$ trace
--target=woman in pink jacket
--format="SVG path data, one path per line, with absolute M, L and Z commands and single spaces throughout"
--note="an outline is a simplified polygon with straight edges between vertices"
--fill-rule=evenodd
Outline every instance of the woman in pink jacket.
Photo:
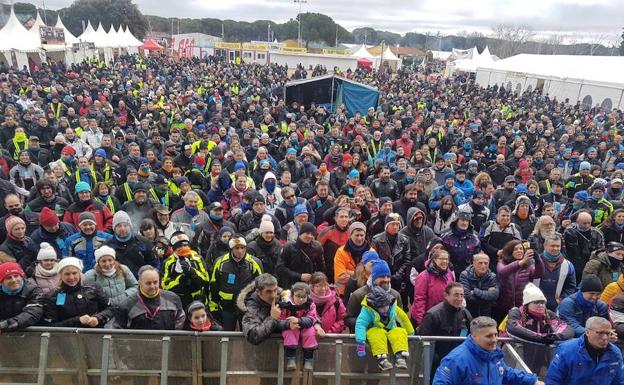
M 335 288 L 329 285 L 327 277 L 323 272 L 317 272 L 312 275 L 310 282 L 311 293 L 310 296 L 316 307 L 317 313 L 321 320 L 321 328 L 327 333 L 341 333 L 345 326 L 344 322 L 346 311 L 346 307 L 339 297 Z
M 453 271 L 449 267 L 449 254 L 446 250 L 440 249 L 433 252 L 429 260 L 425 263 L 426 269 L 417 276 L 414 287 L 414 300 L 411 310 L 410 315 L 416 326 L 420 324 L 426 312 L 431 308 L 444 300 L 444 290 L 448 283 L 455 281 L 455 276 Z

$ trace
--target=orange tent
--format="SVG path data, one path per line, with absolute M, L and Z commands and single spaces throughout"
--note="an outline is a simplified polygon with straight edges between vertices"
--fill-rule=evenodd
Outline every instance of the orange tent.
M 160 45 L 153 39 L 148 39 L 148 40 L 144 42 L 145 43 L 138 48 L 140 48 L 144 50 L 152 51 L 163 50 L 164 48 Z

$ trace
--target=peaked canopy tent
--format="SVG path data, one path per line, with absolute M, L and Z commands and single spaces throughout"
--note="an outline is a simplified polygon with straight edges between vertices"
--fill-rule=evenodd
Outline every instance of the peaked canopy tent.
M 25 66 L 29 69 L 29 61 L 41 61 L 40 53 L 42 53 L 41 41 L 37 30 L 36 35 L 24 27 L 18 19 L 15 14 L 13 7 L 11 7 L 10 15 L 7 22 L 0 31 L 0 52 L 4 54 L 7 63 L 21 69 Z
M 375 58 L 376 67 L 378 67 L 384 63 L 387 63 L 389 67 L 393 70 L 398 70 L 401 66 L 401 61 L 391 50 L 389 46 L 386 46 L 386 48 L 383 53 L 383 54 Z
M 447 75 L 452 75 L 455 71 L 459 71 L 472 73 L 476 73 L 478 67 L 487 67 L 492 65 L 498 58 L 490 53 L 489 49 L 487 45 L 480 55 L 476 47 L 470 50 L 466 50 L 466 55 L 462 58 L 454 61 L 447 66 Z M 457 51 L 461 53 L 465 51 Z
M 344 104 L 349 116 L 353 116 L 357 113 L 366 114 L 370 107 L 376 108 L 378 103 L 379 95 L 379 91 L 375 88 L 343 78 L 336 75 L 330 74 L 323 76 L 289 82 L 285 86 L 285 99 L 287 104 L 291 104 L 295 102 L 308 106 L 313 103 L 318 106 L 323 106 L 330 111 L 335 111 L 335 107 Z
M 519 94 L 537 89 L 541 89 L 544 95 L 548 94 L 552 98 L 559 100 L 569 99 L 572 104 L 580 100 L 584 106 L 600 106 L 608 111 L 614 108 L 624 109 L 624 56 L 546 55 L 521 54 L 478 67 L 476 79 L 478 84 L 485 87 L 496 85 L 510 89 Z
M 161 50 L 164 48 L 153 39 L 149 39 L 143 43 L 139 48 L 150 51 L 154 51 Z

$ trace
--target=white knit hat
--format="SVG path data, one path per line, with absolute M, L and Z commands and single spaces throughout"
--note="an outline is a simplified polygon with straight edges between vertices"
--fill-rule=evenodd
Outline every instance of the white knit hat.
M 130 218 L 128 214 L 124 211 L 118 211 L 114 214 L 113 219 L 113 230 L 114 230 L 116 226 L 123 223 L 127 223 L 130 227 L 132 227 L 132 223 Z
M 229 240 L 229 248 L 232 249 L 236 246 L 239 245 L 245 246 L 247 245 L 245 239 L 241 236 L 237 236 L 239 237 L 234 237 Z
M 55 261 L 57 258 L 56 252 L 55 250 L 50 244 L 46 242 L 42 242 L 40 245 L 40 249 L 37 255 L 37 259 L 38 261 L 54 259 Z
M 523 305 L 526 305 L 532 302 L 537 301 L 546 301 L 546 298 L 540 289 L 532 283 L 528 283 L 525 287 L 523 291 Z
M 74 267 L 80 270 L 81 272 L 83 269 L 83 264 L 81 260 L 75 257 L 64 257 L 58 264 L 58 272 L 60 273 L 64 268 L 69 267 Z
M 260 225 L 259 228 L 259 233 L 270 232 L 274 232 L 274 226 L 272 222 L 273 221 L 265 221 L 263 220 Z
M 116 259 L 116 253 L 114 249 L 108 246 L 104 245 L 99 248 L 94 252 L 96 265 L 97 264 L 100 258 L 104 256 L 110 256 L 114 258 L 112 259 Z

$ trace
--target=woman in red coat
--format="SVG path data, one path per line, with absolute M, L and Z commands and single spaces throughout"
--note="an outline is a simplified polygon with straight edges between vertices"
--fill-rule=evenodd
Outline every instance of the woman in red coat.
M 416 326 L 420 324 L 426 312 L 431 308 L 444 300 L 444 290 L 448 283 L 455 281 L 455 276 L 449 265 L 449 254 L 446 250 L 440 249 L 433 252 L 430 259 L 425 264 L 426 269 L 419 274 L 416 278 L 414 288 L 414 300 L 411 310 L 410 315 Z

